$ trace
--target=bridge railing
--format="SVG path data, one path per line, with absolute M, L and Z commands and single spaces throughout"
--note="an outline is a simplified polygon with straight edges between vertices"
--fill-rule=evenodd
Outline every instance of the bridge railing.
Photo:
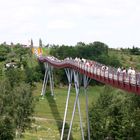
M 102 69 L 103 65 L 104 67 L 105 65 L 98 63 L 94 61 L 92 63 L 94 64 L 90 65 L 87 65 L 86 63 L 74 60 L 75 59 L 70 59 L 60 60 L 54 57 L 46 57 L 47 61 L 51 61 L 54 64 L 60 66 L 58 65 L 63 65 L 72 66 L 84 71 L 88 73 L 103 77 L 103 78 L 110 79 L 121 82 L 127 84 L 136 85 L 140 86 L 140 73 L 133 74 L 129 74 L 120 72 L 118 73 L 116 68 L 114 68 L 106 66 L 108 68 L 106 69 Z
M 117 80 L 115 81 L 123 82 L 127 84 L 138 85 L 140 85 L 140 74 L 136 73 L 137 74 L 129 74 L 121 72 L 118 73 L 116 68 L 108 67 L 108 69 L 106 70 L 104 69 L 103 71 L 102 67 L 103 65 L 98 63 L 98 64 L 94 66 L 92 65 L 90 66 L 83 62 L 78 62 L 73 60 L 69 60 L 72 61 L 69 63 L 89 73 L 104 77 L 110 79 Z

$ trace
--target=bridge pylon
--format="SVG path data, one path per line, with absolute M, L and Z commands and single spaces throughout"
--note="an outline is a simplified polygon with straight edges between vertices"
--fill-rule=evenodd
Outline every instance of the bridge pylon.
M 46 86 L 48 82 L 48 78 L 50 82 L 50 85 L 51 95 L 54 96 L 54 86 L 53 73 L 53 66 L 49 65 L 50 64 L 46 62 L 44 63 L 45 67 L 45 72 L 43 84 L 42 89 L 41 96 L 45 96 L 46 90 Z
M 82 75 L 77 71 L 70 68 L 65 68 L 66 76 L 67 74 L 68 84 L 68 90 L 67 94 L 65 110 L 64 114 L 63 123 L 62 127 L 60 140 L 63 140 L 64 136 L 64 132 L 65 128 L 66 120 L 68 109 L 69 100 L 71 91 L 72 83 L 74 80 L 75 92 L 76 94 L 74 103 L 73 110 L 70 123 L 69 129 L 67 137 L 67 140 L 70 140 L 71 132 L 74 118 L 76 110 L 76 106 L 78 109 L 78 111 L 80 123 L 81 134 L 82 140 L 85 140 L 83 127 L 82 116 L 81 112 L 79 96 L 80 92 L 80 88 L 81 82 L 83 82 L 85 97 L 86 95 L 86 116 L 87 120 L 88 134 L 88 140 L 90 140 L 90 129 L 88 113 L 88 101 L 87 88 L 89 83 L 91 79 L 85 75 Z M 46 62 L 44 64 L 45 68 L 45 72 L 44 79 L 43 83 L 42 88 L 41 96 L 45 96 L 46 91 L 46 87 L 49 80 L 50 84 L 51 95 L 54 96 L 54 85 L 53 70 L 53 66 Z
M 78 106 L 78 110 L 79 114 L 80 124 L 81 132 L 82 140 L 84 140 L 84 134 L 82 122 L 82 117 L 80 108 L 79 93 L 80 89 L 79 78 L 79 72 L 75 71 L 73 71 L 74 75 L 74 82 L 76 93 L 76 94 L 73 110 L 71 120 L 69 129 L 68 134 L 67 140 L 71 139 L 70 138 L 71 131 L 74 117 L 76 109 L 76 106 Z
M 85 97 L 86 101 L 86 117 L 87 121 L 88 133 L 88 140 L 90 140 L 90 126 L 89 121 L 89 117 L 88 113 L 89 115 L 88 106 L 88 101 L 87 88 L 91 79 L 85 75 L 83 75 L 83 79 L 84 91 L 86 98 Z
M 67 96 L 65 109 L 63 122 L 61 134 L 61 136 L 60 140 L 63 140 L 64 132 L 64 131 L 66 120 L 67 113 L 69 100 L 72 83 L 72 81 L 73 77 L 72 79 L 73 75 L 73 70 L 68 68 L 65 69 L 65 70 L 68 80 L 69 85 L 68 89 L 68 93 Z

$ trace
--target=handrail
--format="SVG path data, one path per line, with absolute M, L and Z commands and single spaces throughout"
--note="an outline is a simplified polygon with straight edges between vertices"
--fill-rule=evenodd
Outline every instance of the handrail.
M 106 66 L 105 65 L 90 60 L 92 64 L 91 66 L 85 64 L 87 63 L 79 61 L 72 59 L 68 59 L 60 60 L 52 56 L 43 57 L 41 56 L 37 59 L 42 62 L 46 62 L 53 66 L 57 68 L 71 68 L 75 70 L 80 72 L 80 73 L 84 74 L 92 79 L 94 79 L 98 81 L 103 83 L 108 84 L 117 88 L 122 89 L 126 91 L 135 93 L 139 95 L 140 95 L 140 73 L 137 73 L 133 75 L 130 75 L 122 73 L 117 73 L 117 71 L 115 68 L 109 67 L 107 65 L 108 69 L 107 70 L 103 69 L 102 70 L 102 66 Z

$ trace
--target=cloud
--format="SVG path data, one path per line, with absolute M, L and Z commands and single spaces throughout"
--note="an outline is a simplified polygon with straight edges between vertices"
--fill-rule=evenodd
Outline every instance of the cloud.
M 100 0 L 78 0 L 80 1 L 72 2 L 66 2 L 68 1 L 57 3 L 58 4 L 53 3 L 49 9 L 48 15 L 49 19 L 49 20 L 56 19 L 63 19 L 63 21 L 69 21 L 73 22 L 76 26 L 75 34 L 77 34 L 77 42 L 79 39 L 84 40 L 91 41 L 95 39 L 107 41 L 105 42 L 113 42 L 110 44 L 115 44 L 110 46 L 119 46 L 125 39 L 128 40 L 124 42 L 130 42 L 130 39 L 131 40 L 135 40 L 134 36 L 130 34 L 135 32 L 135 36 L 139 36 L 140 35 L 140 31 L 138 30 L 139 26 L 140 19 L 139 12 L 139 8 L 140 2 L 137 0 L 106 0 L 108 1 Z M 54 27 L 60 24 L 55 25 L 54 23 Z M 67 41 L 66 37 L 62 37 L 65 38 Z
M 73 22 L 64 20 L 53 20 L 49 22 L 48 23 L 48 28 L 50 29 L 54 29 L 52 30 L 57 29 L 71 29 L 75 27 L 75 24 Z
M 28 38 L 44 38 L 47 43 L 52 42 L 57 42 L 61 43 L 63 42 L 69 44 L 77 44 L 75 43 L 81 41 L 90 42 L 88 41 L 102 40 L 109 43 L 110 46 L 117 46 L 121 45 L 124 40 L 129 46 L 133 42 L 139 42 L 140 30 L 139 31 L 140 18 L 139 14 L 140 10 L 140 0 L 79 0 L 26 0 L 22 1 L 16 0 L 5 0 L 1 1 L 0 10 L 0 20 L 1 18 L 0 26 L 0 30 L 1 36 L 0 41 L 13 40 L 21 40 L 25 41 Z

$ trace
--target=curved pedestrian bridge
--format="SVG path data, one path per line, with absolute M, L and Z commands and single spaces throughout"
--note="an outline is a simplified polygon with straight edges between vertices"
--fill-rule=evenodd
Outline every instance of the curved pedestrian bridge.
M 42 62 L 46 62 L 50 65 L 56 68 L 61 68 L 61 69 L 65 68 L 69 68 L 74 70 L 84 75 L 85 75 L 90 78 L 98 81 L 102 83 L 107 84 L 120 89 L 130 92 L 135 93 L 140 95 L 140 73 L 136 72 L 135 74 L 130 74 L 119 72 L 117 72 L 117 69 L 109 66 L 106 66 L 97 62 L 89 60 L 85 60 L 84 58 L 84 62 L 81 58 L 81 60 L 78 58 L 74 59 L 70 58 L 67 58 L 63 60 L 60 60 L 52 56 L 42 57 L 42 56 L 37 59 Z

